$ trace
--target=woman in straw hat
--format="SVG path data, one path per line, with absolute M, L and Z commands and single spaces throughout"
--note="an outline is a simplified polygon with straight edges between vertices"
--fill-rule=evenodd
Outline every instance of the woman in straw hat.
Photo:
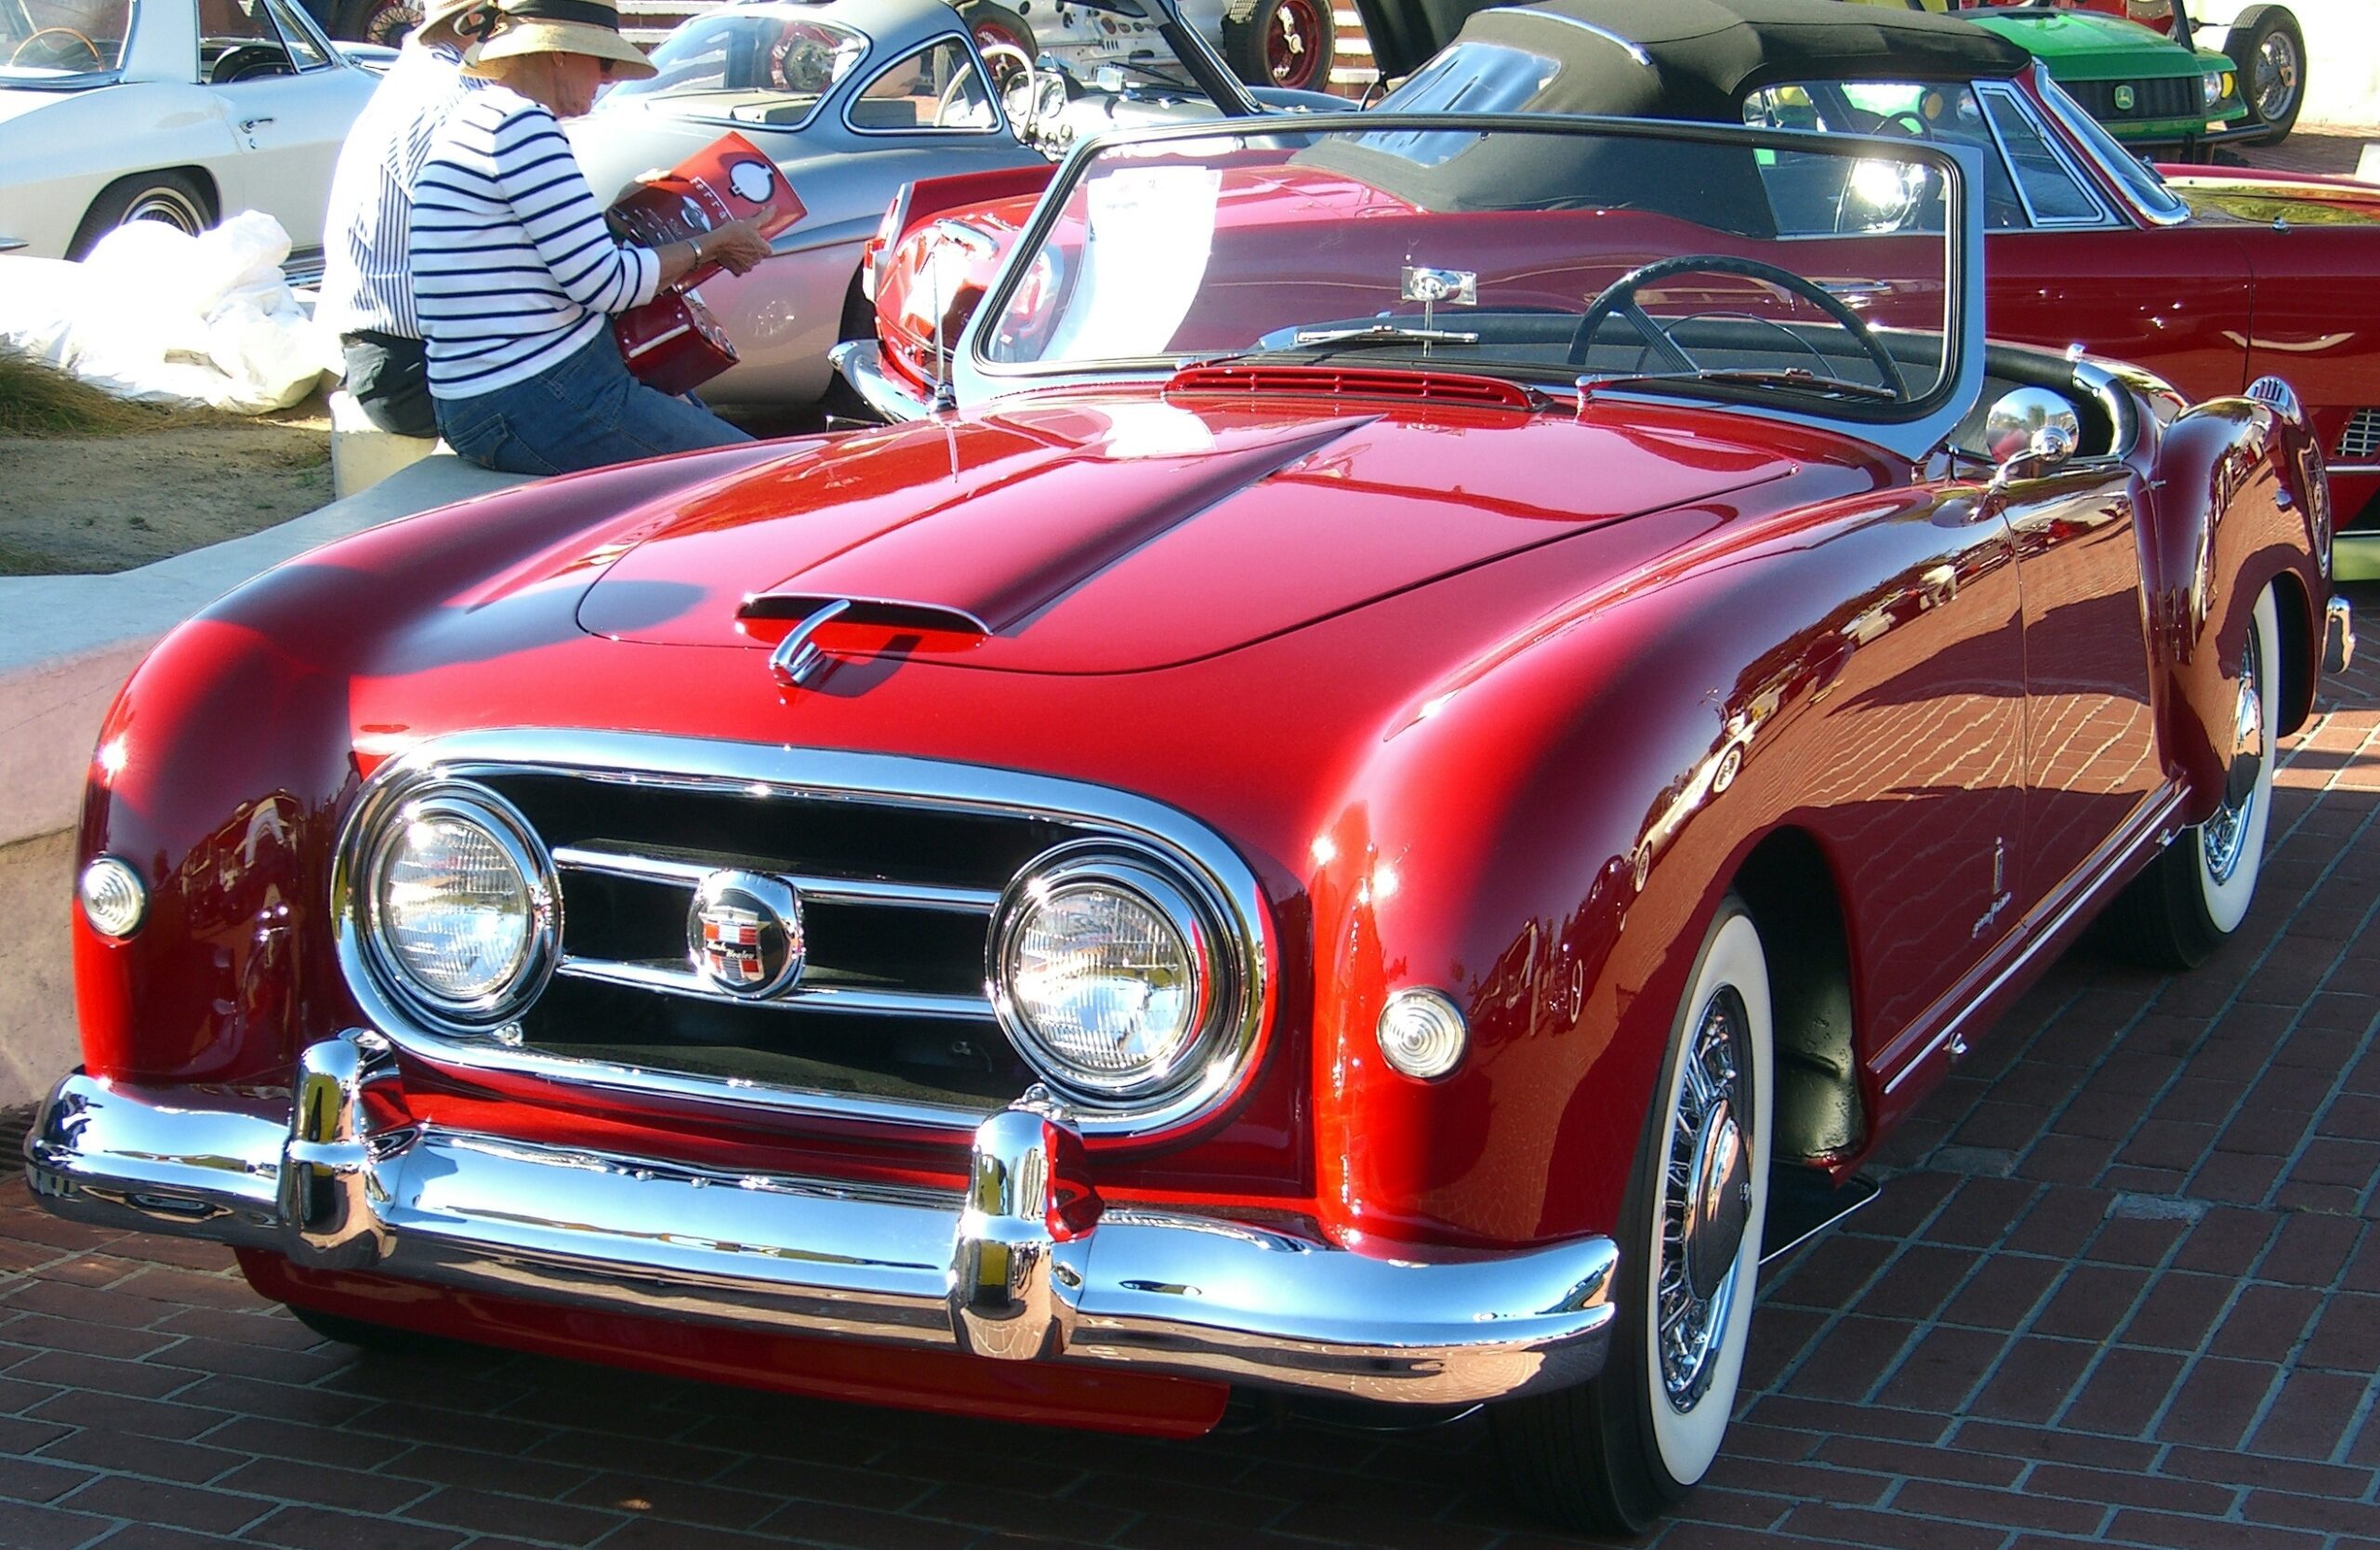
M 337 165 L 325 219 L 324 266 L 316 317 L 338 337 L 344 351 L 347 390 L 380 430 L 427 438 L 437 433 L 427 378 L 427 360 L 410 285 L 408 232 L 413 187 L 435 131 L 477 81 L 462 76 L 457 24 L 484 8 L 490 0 L 428 0 L 421 20 L 348 133 Z
M 413 186 L 411 271 L 439 431 L 462 457 L 486 467 L 540 475 L 749 439 L 697 404 L 648 389 L 625 369 L 609 316 L 651 299 L 658 288 L 709 260 L 744 274 L 769 254 L 767 243 L 748 222 L 732 222 L 694 240 L 649 248 L 615 241 L 556 120 L 586 113 L 605 80 L 650 77 L 654 67 L 617 31 L 617 10 L 608 0 L 504 0 L 466 31 L 477 35 L 462 69 L 485 82 L 445 118 Z

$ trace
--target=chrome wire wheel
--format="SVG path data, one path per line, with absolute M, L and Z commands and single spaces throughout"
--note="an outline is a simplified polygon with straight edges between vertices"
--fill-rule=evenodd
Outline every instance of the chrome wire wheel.
M 2203 859 L 2210 878 L 2219 886 L 2231 881 L 2245 852 L 2256 808 L 2264 794 L 2261 778 L 2267 755 L 2264 708 L 2262 649 L 2257 631 L 2251 630 L 2245 645 L 2237 689 L 2228 775 L 2223 805 L 2200 828 Z
M 1651 1124 L 1645 1211 L 1643 1411 L 1654 1454 L 1673 1490 L 1699 1481 L 1715 1457 L 1734 1404 L 1754 1295 L 1766 1199 L 1773 1033 L 1767 965 L 1759 933 L 1740 903 L 1731 898 L 1715 921 L 1681 1006 Z
M 2252 97 L 2259 117 L 2267 123 L 2281 123 L 2291 118 L 2302 81 L 2303 66 L 2295 41 L 2286 33 L 2276 30 L 2266 33 L 2253 62 Z
M 1738 1289 L 1737 1260 L 1753 1195 L 1749 1173 L 1748 1017 L 1739 990 L 1726 985 L 1706 1003 L 1684 1059 L 1664 1172 L 1660 1208 L 1661 1255 L 1655 1292 L 1662 1386 L 1669 1403 L 1681 1413 L 1690 1410 L 1708 1395 L 1713 1373 L 1713 1357 Z
M 2243 921 L 2255 887 L 2268 825 L 2274 758 L 2271 740 L 2280 705 L 2274 676 L 2279 638 L 2277 602 L 2268 587 L 2254 603 L 2243 642 L 2229 709 L 2227 775 L 2221 805 L 2198 828 L 2198 841 L 2184 866 L 2194 871 L 2205 921 L 2216 937 L 2231 934 Z

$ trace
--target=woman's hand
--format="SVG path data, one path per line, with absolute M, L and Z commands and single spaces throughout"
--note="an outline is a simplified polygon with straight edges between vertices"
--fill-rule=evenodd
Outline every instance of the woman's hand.
M 698 260 L 717 262 L 737 276 L 747 273 L 772 254 L 770 243 L 750 220 L 739 219 L 725 223 L 696 241 Z

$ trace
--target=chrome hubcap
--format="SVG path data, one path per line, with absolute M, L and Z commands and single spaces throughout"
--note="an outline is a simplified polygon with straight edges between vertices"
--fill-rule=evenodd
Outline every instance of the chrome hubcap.
M 2254 94 L 2259 115 L 2268 122 L 2285 115 L 2297 92 L 2300 71 L 2295 51 L 2284 35 L 2277 33 L 2267 37 L 2257 54 L 2254 69 Z
M 2266 757 L 2264 721 L 2260 689 L 2261 668 L 2259 641 L 2252 629 L 2247 641 L 2235 706 L 2234 744 L 2228 772 L 2224 804 L 2202 828 L 2202 849 L 2208 871 L 2217 884 L 2228 882 L 2241 862 Z
M 1662 1386 L 1672 1406 L 1688 1411 L 1707 1394 L 1715 1372 L 1718 1350 L 1741 1278 L 1736 1272 L 1752 1202 L 1750 1139 L 1739 1116 L 1749 1119 L 1748 1019 L 1740 995 L 1728 986 L 1708 1000 L 1687 1048 L 1669 1136 L 1660 1213 L 1662 1242 L 1655 1297 Z

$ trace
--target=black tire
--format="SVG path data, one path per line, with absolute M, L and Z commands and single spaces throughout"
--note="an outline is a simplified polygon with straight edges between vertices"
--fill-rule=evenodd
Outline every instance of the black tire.
M 2213 818 L 2178 834 L 2111 905 L 2100 922 L 2101 937 L 2120 954 L 2148 967 L 2174 972 L 2196 967 L 2238 929 L 2253 898 L 2260 873 L 2270 810 L 2274 755 L 2271 730 L 2280 708 L 2278 602 L 2268 587 L 2254 603 L 2241 674 L 2235 675 L 2243 694 L 2253 682 L 2258 717 L 2256 768 L 2243 793 Z
M 211 227 L 216 218 L 211 199 L 195 179 L 179 171 L 157 171 L 126 176 L 104 188 L 87 210 L 66 254 L 69 258 L 82 259 L 105 234 L 135 219 L 157 219 L 193 234 Z
M 2278 6 L 2248 8 L 2235 20 L 2227 38 L 2226 54 L 2232 59 L 2239 72 L 2241 91 L 2249 105 L 2248 123 L 2265 126 L 2268 132 L 2261 143 L 2274 146 L 2286 140 L 2303 107 L 2307 57 L 2302 30 L 2291 11 Z
M 1038 60 L 1039 52 L 1036 34 L 1031 25 L 1023 15 L 992 0 L 969 0 L 958 7 L 958 13 L 981 50 L 985 43 L 996 41 L 1019 48 L 1029 60 Z
M 1566 1527 L 1606 1534 L 1639 1534 L 1708 1472 L 1734 1404 L 1748 1332 L 1765 1212 L 1773 1077 L 1773 1016 L 1765 950 L 1746 906 L 1730 894 L 1707 931 L 1673 1025 L 1670 1044 L 1645 1122 L 1623 1210 L 1611 1342 L 1603 1372 L 1584 1385 L 1495 1405 L 1490 1417 L 1508 1475 L 1517 1492 L 1541 1515 Z M 1720 1233 L 1707 1256 L 1696 1254 L 1667 1181 L 1680 1157 L 1691 1180 L 1714 1179 L 1706 1201 L 1739 1195 L 1733 1243 Z M 1654 1352 L 1659 1307 L 1702 1309 L 1709 1338 L 1695 1343 L 1699 1354 Z M 1728 1051 L 1731 1066 L 1707 1097 L 1713 1049 Z M 1684 1078 L 1690 1049 L 1705 1080 L 1689 1094 Z M 1737 1101 L 1750 1099 L 1749 1140 L 1733 1121 Z M 1713 1175 L 1695 1159 L 1730 1157 L 1738 1166 Z M 1689 1101 L 1700 1105 L 1698 1119 L 1684 1124 Z
M 331 30 L 334 37 L 395 47 L 420 24 L 422 14 L 420 0 L 340 0 L 335 10 L 336 24 Z
M 324 1339 L 369 1351 L 408 1353 L 435 1348 L 442 1344 L 431 1336 L 292 1305 L 284 1305 L 294 1318 L 309 1331 Z
M 1230 0 L 1221 25 L 1221 52 L 1236 75 L 1249 85 L 1318 91 L 1327 90 L 1335 56 L 1335 23 L 1331 0 Z

